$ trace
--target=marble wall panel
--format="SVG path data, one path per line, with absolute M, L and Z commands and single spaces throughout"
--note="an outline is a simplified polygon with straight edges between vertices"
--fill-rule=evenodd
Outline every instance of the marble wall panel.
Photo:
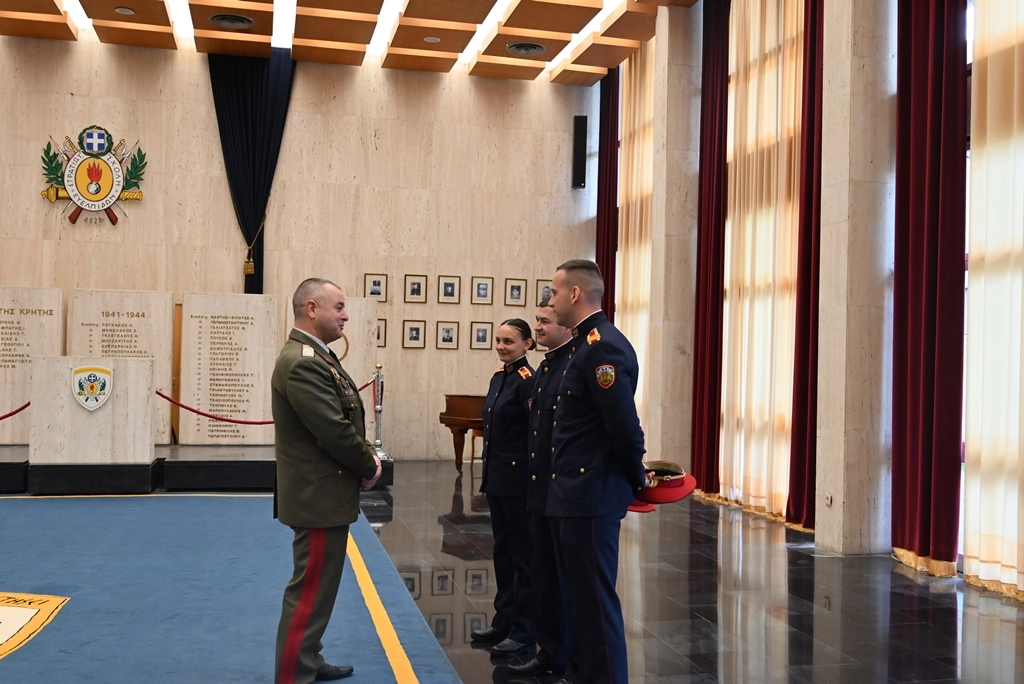
M 182 298 L 181 367 L 179 378 L 179 396 L 182 403 L 208 413 L 238 420 L 261 421 L 271 419 L 271 401 L 270 380 L 278 350 L 279 298 L 273 295 L 217 294 L 186 293 Z M 273 426 L 242 425 L 213 420 L 183 410 L 179 412 L 178 443 L 186 445 L 265 445 L 275 443 Z
M 30 400 L 32 389 L 32 356 L 61 356 L 64 349 L 64 291 L 59 289 L 0 287 L 0 387 L 4 388 L 0 414 L 14 410 Z M 0 444 L 28 444 L 31 426 L 31 407 L 0 422 Z
M 94 356 L 66 356 L 62 357 L 37 357 L 33 359 L 32 416 L 28 461 L 33 465 L 72 464 L 151 464 L 155 458 L 154 441 L 154 406 L 151 400 L 154 390 L 154 363 L 152 359 L 113 358 Z M 91 411 L 81 406 L 72 391 L 73 370 L 81 367 L 103 367 L 112 371 L 110 394 L 105 403 Z
M 124 358 L 148 358 L 153 360 L 153 387 L 170 394 L 172 383 L 173 315 L 173 295 L 169 292 L 114 290 L 77 290 L 72 293 L 68 313 L 67 336 L 67 353 L 71 356 L 111 359 Z M 153 436 L 156 444 L 170 444 L 170 404 L 153 393 L 151 397 Z

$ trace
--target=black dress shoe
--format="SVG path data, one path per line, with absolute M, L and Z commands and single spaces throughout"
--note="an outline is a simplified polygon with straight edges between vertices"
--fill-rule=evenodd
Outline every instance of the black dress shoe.
M 317 668 L 315 679 L 319 681 L 326 680 L 338 680 L 352 675 L 354 671 L 353 666 L 342 666 L 325 664 Z
M 554 666 L 544 663 L 536 657 L 522 664 L 511 664 L 507 666 L 507 671 L 514 675 L 533 676 L 544 674 L 555 674 L 555 670 Z
M 490 650 L 491 654 L 501 656 L 511 656 L 520 653 L 528 648 L 529 644 L 517 642 L 509 638 L 507 638 L 493 646 Z
M 471 641 L 499 642 L 507 637 L 507 633 L 501 631 L 493 627 L 488 627 L 481 629 L 471 631 Z

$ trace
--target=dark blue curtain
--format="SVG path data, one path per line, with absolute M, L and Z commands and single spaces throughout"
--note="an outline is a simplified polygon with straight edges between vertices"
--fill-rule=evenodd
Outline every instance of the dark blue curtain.
M 211 82 L 226 170 L 237 220 L 247 245 L 252 245 L 251 255 L 255 267 L 253 275 L 245 275 L 245 293 L 262 294 L 263 288 L 265 226 L 261 231 L 276 168 L 294 77 L 295 64 L 288 49 L 273 48 L 269 59 L 210 54 L 208 58 Z

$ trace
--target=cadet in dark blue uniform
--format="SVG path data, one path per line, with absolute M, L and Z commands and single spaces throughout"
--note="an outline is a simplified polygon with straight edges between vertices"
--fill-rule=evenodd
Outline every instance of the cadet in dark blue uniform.
M 530 480 L 528 484 L 527 509 L 533 545 L 533 607 L 536 627 L 538 651 L 535 657 L 526 663 L 508 666 L 508 672 L 517 675 L 564 674 L 570 663 L 571 633 L 558 575 L 557 564 L 549 520 L 545 515 L 551 471 L 551 433 L 557 392 L 570 351 L 571 331 L 557 324 L 546 297 L 537 308 L 534 330 L 537 341 L 550 349 L 536 371 L 536 383 L 532 394 L 528 440 Z
M 615 591 L 620 523 L 638 490 L 645 486 L 644 439 L 636 409 L 634 395 L 639 372 L 637 357 L 630 343 L 607 319 L 599 307 L 605 286 L 599 269 L 593 261 L 573 260 L 559 266 L 552 281 L 550 302 L 559 325 L 571 328 L 570 355 L 556 398 L 553 420 L 551 478 L 546 513 L 553 521 L 552 529 L 558 561 L 565 581 L 572 624 L 575 633 L 579 672 L 573 679 L 581 684 L 628 684 L 627 656 L 621 604 Z
M 494 604 L 496 613 L 490 627 L 472 632 L 472 640 L 484 642 L 500 641 L 490 648 L 493 654 L 509 656 L 521 652 L 536 643 L 531 606 L 531 541 L 526 513 L 527 484 L 529 475 L 527 460 L 527 434 L 529 419 L 529 400 L 534 381 L 533 372 L 524 354 L 534 346 L 530 326 L 521 319 L 509 319 L 499 326 L 496 335 L 496 351 L 503 364 L 492 377 L 483 410 L 484 442 L 482 453 L 484 468 L 481 491 L 487 495 L 494 539 L 493 558 L 497 588 Z

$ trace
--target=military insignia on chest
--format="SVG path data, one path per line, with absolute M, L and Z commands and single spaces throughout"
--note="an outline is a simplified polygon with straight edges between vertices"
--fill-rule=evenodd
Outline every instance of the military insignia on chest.
M 519 368 L 519 373 L 523 379 L 529 379 L 532 375 L 531 371 L 527 367 L 523 366 L 523 367 Z
M 599 366 L 595 369 L 596 379 L 599 386 L 603 389 L 608 389 L 615 383 L 615 366 L 608 364 Z
M 601 336 L 598 330 L 596 329 L 591 330 L 587 337 L 587 342 L 592 345 L 596 342 L 601 340 Z
M 330 368 L 336 385 L 339 391 L 345 396 L 353 396 L 353 390 L 340 374 L 337 369 L 332 366 Z

